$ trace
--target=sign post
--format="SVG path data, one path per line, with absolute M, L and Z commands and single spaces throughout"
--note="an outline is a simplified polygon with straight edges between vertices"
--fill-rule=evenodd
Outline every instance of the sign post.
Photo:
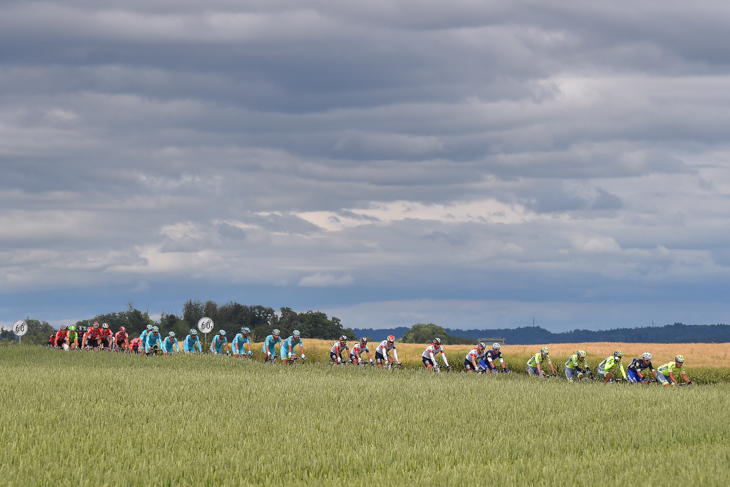
M 204 350 L 207 350 L 207 334 L 211 332 L 214 328 L 214 324 L 213 320 L 207 317 L 202 317 L 198 322 L 198 330 L 205 334 L 205 345 Z
M 21 337 L 26 334 L 28 330 L 28 326 L 26 322 L 22 320 L 19 320 L 14 323 L 13 327 L 13 331 L 15 335 L 19 337 L 18 340 L 19 340 L 18 345 L 21 346 Z

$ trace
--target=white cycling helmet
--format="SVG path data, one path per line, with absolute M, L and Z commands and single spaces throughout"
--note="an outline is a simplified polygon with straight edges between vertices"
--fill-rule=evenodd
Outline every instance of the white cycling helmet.
M 648 352 L 646 352 L 642 354 L 642 359 L 649 361 L 652 359 L 652 355 Z
M 492 349 L 496 350 L 500 350 L 501 346 L 499 343 L 495 342 L 492 346 Z
M 545 355 L 549 355 L 549 348 L 547 347 L 542 347 L 540 351 L 541 354 Z
M 169 334 L 170 337 L 175 337 L 175 333 L 174 331 L 170 331 Z

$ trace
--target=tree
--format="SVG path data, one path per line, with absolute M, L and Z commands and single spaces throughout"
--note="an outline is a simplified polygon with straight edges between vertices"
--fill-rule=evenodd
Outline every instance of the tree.
M 472 344 L 477 342 L 471 339 L 452 336 L 441 327 L 432 323 L 428 324 L 420 324 L 416 324 L 403 334 L 401 341 L 405 343 L 431 343 L 434 338 L 441 338 L 443 344 Z

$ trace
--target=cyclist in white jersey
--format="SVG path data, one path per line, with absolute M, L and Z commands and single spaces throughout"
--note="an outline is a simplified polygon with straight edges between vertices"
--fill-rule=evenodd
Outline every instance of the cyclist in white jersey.
M 363 362 L 362 353 L 367 353 L 368 358 L 371 365 L 373 361 L 370 355 L 369 348 L 367 345 L 367 338 L 362 337 L 360 341 L 354 344 L 350 352 L 350 362 L 354 365 L 358 365 Z
M 432 345 L 429 345 L 425 350 L 422 355 L 422 361 L 428 370 L 438 370 L 438 366 L 435 359 L 436 354 L 440 353 L 444 362 L 444 363 L 448 370 L 451 369 L 446 358 L 445 352 L 441 345 L 441 338 L 435 338 Z
M 464 366 L 468 373 L 482 371 L 482 368 L 478 365 L 480 360 L 483 360 L 486 354 L 485 350 L 485 346 L 481 342 L 477 344 L 477 347 L 469 351 L 465 358 Z
M 347 344 L 347 336 L 343 335 L 339 337 L 339 341 L 334 343 L 331 349 L 330 354 L 331 359 L 334 363 L 338 364 L 342 364 L 344 361 L 342 357 L 342 353 L 349 351 L 349 347 Z
M 381 342 L 376 349 L 375 358 L 378 368 L 383 368 L 383 363 L 393 364 L 395 360 L 398 366 L 402 366 L 398 359 L 397 352 L 395 344 L 395 339 L 393 335 L 389 335 L 386 339 Z M 388 352 L 393 349 L 394 359 L 388 355 Z

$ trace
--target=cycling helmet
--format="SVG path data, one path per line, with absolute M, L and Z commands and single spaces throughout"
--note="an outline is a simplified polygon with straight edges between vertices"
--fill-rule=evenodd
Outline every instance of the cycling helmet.
M 296 337 L 300 337 L 300 331 L 298 330 L 294 330 L 293 332 L 293 336 Z
M 480 352 L 481 351 L 485 350 L 485 347 L 483 343 L 479 342 L 477 346 L 477 348 Z
M 362 337 L 360 340 L 361 343 L 363 344 L 367 344 L 368 340 L 366 337 Z
M 388 335 L 390 336 L 387 336 L 386 340 L 389 342 L 393 343 L 395 340 L 394 336 L 392 335 Z
M 126 332 L 126 328 L 123 326 L 122 326 L 119 328 L 119 332 L 123 332 L 122 333 Z
M 99 326 L 99 325 L 98 321 L 95 321 L 93 325 L 94 328 L 98 328 Z
M 106 323 L 103 323 L 102 326 L 103 329 L 108 329 L 109 327 L 110 326 Z
M 441 340 L 440 338 L 436 338 L 433 340 L 433 344 L 435 345 L 439 345 L 441 344 Z
M 73 332 L 74 331 L 76 330 L 76 327 L 73 325 L 72 324 L 69 328 L 69 330 Z
M 343 342 L 347 341 L 347 337 L 345 335 L 342 335 L 339 337 L 339 341 Z
M 617 350 L 613 352 L 614 357 L 621 357 L 623 356 L 623 352 L 619 350 Z
M 280 335 L 280 331 L 279 329 L 275 329 L 272 331 L 272 335 Z
M 148 331 L 151 331 L 153 329 L 153 325 L 149 324 L 146 327 Z
M 675 361 L 679 363 L 684 363 L 684 359 L 683 355 L 678 355 L 675 357 Z
M 492 349 L 496 350 L 500 350 L 501 346 L 500 344 L 495 342 L 494 344 L 493 342 Z
M 221 329 L 219 333 L 221 336 L 225 336 L 226 335 L 226 331 L 223 329 Z
M 195 329 L 191 329 L 190 331 L 190 335 L 195 336 L 197 335 L 197 330 Z
M 175 337 L 175 333 L 174 331 L 170 331 L 169 334 L 170 337 Z
M 649 361 L 652 359 L 652 355 L 648 352 L 646 352 L 642 354 L 642 359 Z
M 250 329 L 247 327 L 243 327 L 241 330 L 242 333 L 250 334 Z
M 580 357 L 585 358 L 587 356 L 587 352 L 583 350 L 578 350 L 577 352 L 577 356 Z
M 154 326 L 153 329 L 153 331 L 159 332 L 159 328 L 158 326 Z
M 66 330 L 66 325 L 60 325 L 60 330 L 62 331 Z
M 549 353 L 549 348 L 547 347 L 542 347 L 540 351 L 540 353 L 544 355 L 548 355 Z

